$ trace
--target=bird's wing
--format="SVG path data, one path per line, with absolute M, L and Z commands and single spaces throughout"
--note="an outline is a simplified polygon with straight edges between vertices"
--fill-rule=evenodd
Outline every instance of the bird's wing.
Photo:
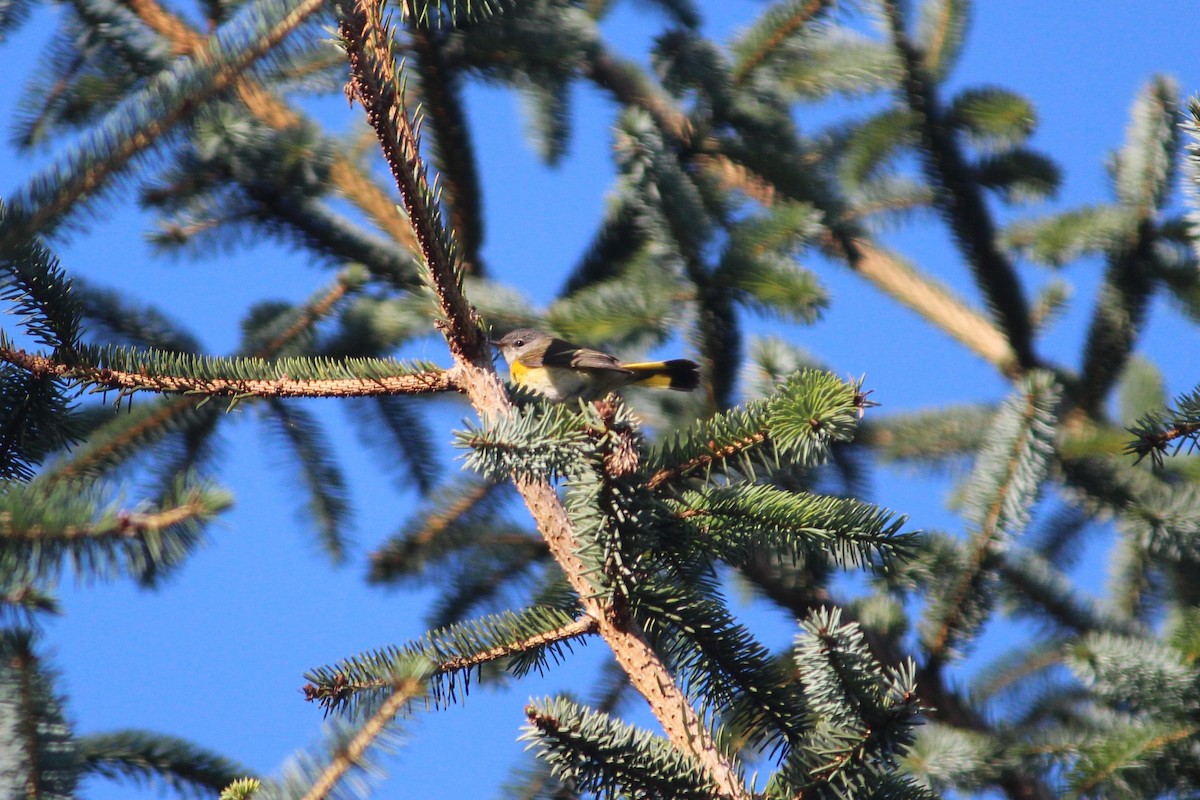
M 576 346 L 563 340 L 555 339 L 548 347 L 542 358 L 542 366 L 559 366 L 592 370 L 603 370 L 624 373 L 631 372 L 622 367 L 620 360 L 613 356 L 600 351 Z

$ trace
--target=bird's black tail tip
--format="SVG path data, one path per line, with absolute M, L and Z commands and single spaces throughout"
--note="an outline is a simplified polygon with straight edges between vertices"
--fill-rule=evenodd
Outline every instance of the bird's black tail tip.
M 696 362 L 686 359 L 675 359 L 664 362 L 663 371 L 670 381 L 668 388 L 679 391 L 694 391 L 700 384 L 700 368 Z

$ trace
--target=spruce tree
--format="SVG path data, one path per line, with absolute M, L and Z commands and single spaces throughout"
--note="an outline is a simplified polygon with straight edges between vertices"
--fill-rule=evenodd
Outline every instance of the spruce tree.
M 1112 199 L 1015 221 L 1008 207 L 1049 196 L 1061 181 L 1057 165 L 1028 144 L 1037 118 L 1029 100 L 997 86 L 952 89 L 951 77 L 968 30 L 965 2 L 879 0 L 848 11 L 818 0 L 778 0 L 727 42 L 702 35 L 699 9 L 684 0 L 658 3 L 650 70 L 618 55 L 601 32 L 610 2 L 515 0 L 507 4 L 365 0 L 208 0 L 182 14 L 152 0 L 69 0 L 45 61 L 32 71 L 16 141 L 56 149 L 53 168 L 6 192 L 0 211 L 0 282 L 17 322 L 0 336 L 0 649 L 0 779 L 8 796 L 73 797 L 86 777 L 157 784 L 180 796 L 321 798 L 351 788 L 408 716 L 461 703 L 476 686 L 562 672 L 563 693 L 526 703 L 523 736 L 533 753 L 502 792 L 515 797 L 931 797 L 943 792 L 1022 798 L 1193 795 L 1200 789 L 1200 610 L 1188 577 L 1200 558 L 1195 460 L 1183 450 L 1200 436 L 1195 393 L 1166 404 L 1160 374 L 1136 352 L 1156 295 L 1168 295 L 1195 319 L 1200 238 L 1200 103 L 1183 104 L 1172 79 L 1153 77 L 1134 101 L 1124 146 L 1111 158 Z M 440 586 L 427 635 L 312 666 L 303 693 L 332 720 L 326 743 L 267 777 L 166 730 L 76 734 L 41 628 L 61 579 L 130 580 L 152 588 L 184 565 L 232 501 L 221 482 L 220 432 L 250 410 L 292 456 L 311 522 L 331 560 L 348 558 L 349 480 L 314 403 L 346 403 L 388 464 L 402 463 L 423 504 L 368 556 L 371 583 Z M 554 164 L 570 147 L 572 87 L 587 82 L 614 100 L 612 200 L 555 302 L 541 311 L 484 263 L 483 196 L 462 90 L 471 80 L 499 82 L 526 95 L 541 156 Z M 237 351 L 215 356 L 165 314 L 77 278 L 54 256 L 55 242 L 122 190 L 159 215 L 158 247 L 199 257 L 263 234 L 292 244 L 334 276 L 306 302 L 247 308 Z M 848 269 L 988 363 L 1011 387 L 1004 401 L 896 414 L 877 407 L 887 388 L 833 375 L 783 338 L 752 336 L 759 320 L 810 321 L 837 300 L 799 259 Z M 626 355 L 684 347 L 701 362 L 704 390 L 553 403 L 500 380 L 488 339 L 526 325 Z M 960 529 L 939 533 L 857 496 L 873 464 L 899 462 L 934 471 L 965 464 L 956 497 Z M 1105 272 L 1077 361 L 1052 364 L 1038 348 L 1065 293 L 1059 284 L 1034 298 L 1025 264 L 1057 265 L 1098 256 Z M 949 232 L 979 296 L 972 303 L 887 246 L 880 224 L 926 223 L 931 215 Z M 1117 531 L 1108 595 L 1098 600 L 1068 577 L 1074 551 L 1110 525 Z M 742 586 L 797 620 L 790 642 L 763 642 L 728 599 Z M 810 132 L 796 123 L 796 109 L 843 93 L 887 98 L 870 111 Z M 1029 624 L 1022 640 L 971 676 L 956 669 L 1000 614 Z M 302 98 L 344 91 L 360 127 L 348 136 L 303 111 Z M 558 668 L 586 641 L 612 654 L 605 683 L 583 687 Z M 431 468 L 451 441 L 466 467 L 464 478 L 437 481 Z M 0 35 L 17 35 L 32 3 L 0 3 Z M 438 342 L 439 363 L 396 358 L 415 341 Z M 468 419 L 453 435 L 430 410 L 451 405 Z M 1182 159 L 1190 211 L 1179 212 L 1172 182 Z

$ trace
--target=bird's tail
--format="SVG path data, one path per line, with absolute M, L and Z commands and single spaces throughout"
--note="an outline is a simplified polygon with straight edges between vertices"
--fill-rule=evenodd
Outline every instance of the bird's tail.
M 621 368 L 634 373 L 634 384 L 654 388 L 665 388 L 680 391 L 691 391 L 697 388 L 700 382 L 699 364 L 684 358 L 665 361 L 632 363 L 622 363 Z

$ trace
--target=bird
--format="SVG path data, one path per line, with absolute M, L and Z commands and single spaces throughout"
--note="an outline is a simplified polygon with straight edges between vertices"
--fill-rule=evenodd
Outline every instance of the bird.
M 512 383 L 534 391 L 554 402 L 565 402 L 578 399 L 596 400 L 621 387 L 633 385 L 690 392 L 700 385 L 699 364 L 687 359 L 646 362 L 624 362 L 611 354 L 577 345 L 543 332 L 521 327 L 491 342 L 498 348 L 508 364 Z

